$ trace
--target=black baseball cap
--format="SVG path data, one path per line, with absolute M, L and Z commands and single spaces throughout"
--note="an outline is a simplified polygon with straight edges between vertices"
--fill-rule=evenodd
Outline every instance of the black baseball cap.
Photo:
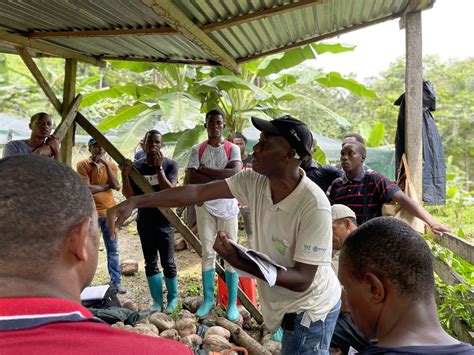
M 89 146 L 93 145 L 97 143 L 96 139 L 92 138 L 88 141 L 88 146 Z
M 259 131 L 266 132 L 272 135 L 280 136 L 287 140 L 290 145 L 298 154 L 300 158 L 310 155 L 311 156 L 313 152 L 313 139 L 311 131 L 305 123 L 289 115 L 285 115 L 276 119 L 269 121 L 255 117 L 251 117 L 252 123 Z

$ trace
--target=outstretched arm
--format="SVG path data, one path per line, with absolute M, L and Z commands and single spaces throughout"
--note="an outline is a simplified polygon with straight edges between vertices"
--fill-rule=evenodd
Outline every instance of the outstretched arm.
M 450 231 L 449 227 L 442 224 L 438 222 L 421 206 L 415 201 L 409 197 L 402 191 L 398 191 L 392 196 L 392 200 L 396 202 L 404 209 L 414 216 L 422 220 L 429 225 L 433 232 L 440 234 Z
M 119 204 L 107 210 L 107 224 L 111 230 L 116 230 L 131 214 L 134 208 L 171 207 L 178 207 L 203 203 L 210 200 L 222 198 L 234 198 L 226 182 L 222 180 L 205 184 L 189 185 L 179 187 L 171 188 L 158 192 L 137 196 L 131 197 Z

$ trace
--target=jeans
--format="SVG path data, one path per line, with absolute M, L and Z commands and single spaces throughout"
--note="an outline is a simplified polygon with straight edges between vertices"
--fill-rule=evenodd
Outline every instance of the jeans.
M 340 300 L 330 311 L 327 315 L 324 321 L 320 320 L 312 323 L 307 327 L 301 324 L 304 313 L 298 314 L 286 314 L 282 326 L 284 333 L 282 340 L 282 346 L 281 355 L 324 354 L 329 354 L 329 349 L 331 340 L 340 309 Z
M 119 262 L 119 249 L 118 236 L 116 233 L 113 241 L 111 238 L 111 234 L 106 224 L 106 218 L 99 218 L 98 222 L 101 230 L 107 254 L 107 262 L 108 272 L 111 278 L 111 281 L 115 284 L 121 284 L 121 276 Z
M 145 272 L 147 277 L 151 277 L 159 273 L 158 261 L 160 261 L 166 278 L 173 278 L 177 275 L 176 266 L 174 259 L 174 230 L 172 226 L 160 226 L 152 221 L 140 219 L 137 222 L 137 229 L 140 237 L 142 249 L 145 261 Z

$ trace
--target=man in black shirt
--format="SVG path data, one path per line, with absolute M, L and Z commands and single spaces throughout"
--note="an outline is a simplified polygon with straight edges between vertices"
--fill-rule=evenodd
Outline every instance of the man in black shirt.
M 331 185 L 334 180 L 340 177 L 344 174 L 342 170 L 335 166 L 327 164 L 323 165 L 313 160 L 311 156 L 308 156 L 304 159 L 303 159 L 300 166 L 305 172 L 307 177 L 320 187 L 325 193 Z M 312 150 L 315 150 L 314 146 Z
M 163 306 L 162 285 L 162 275 L 157 264 L 159 259 L 163 268 L 167 290 L 167 305 L 166 312 L 171 313 L 175 310 L 178 300 L 178 289 L 176 265 L 174 259 L 174 230 L 171 224 L 157 208 L 138 208 L 137 227 L 140 238 L 145 261 L 145 270 L 153 302 L 151 310 L 161 312 Z M 156 191 L 164 190 L 176 186 L 178 175 L 178 162 L 165 157 L 161 151 L 162 139 L 160 132 L 156 130 L 151 130 L 146 133 L 144 140 L 145 157 L 133 163 L 136 169 L 146 178 Z M 122 191 L 125 197 L 144 194 L 140 188 L 128 177 L 132 167 L 132 162 L 127 160 L 122 169 L 123 186 Z

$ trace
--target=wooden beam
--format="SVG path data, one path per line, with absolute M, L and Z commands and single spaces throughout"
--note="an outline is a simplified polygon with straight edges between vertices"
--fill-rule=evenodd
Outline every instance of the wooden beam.
M 160 27 L 156 28 L 144 28 L 122 29 L 83 30 L 71 31 L 49 31 L 27 32 L 21 34 L 29 38 L 43 38 L 66 37 L 70 38 L 75 37 L 96 37 L 119 36 L 125 36 L 129 35 L 133 36 L 150 35 L 163 35 L 177 33 L 179 32 L 172 27 Z M 243 15 L 218 22 L 205 25 L 199 28 L 206 33 L 227 28 L 249 22 L 281 14 L 287 12 L 307 7 L 321 4 L 329 0 L 303 0 L 280 6 L 264 9 Z
M 211 58 L 236 74 L 240 74 L 241 70 L 239 66 L 233 58 L 196 25 L 170 0 L 142 0 L 142 3 L 151 8 L 156 14 L 164 19 L 170 26 L 174 28 L 186 38 L 199 47 Z
M 46 96 L 53 105 L 56 110 L 60 113 L 62 112 L 62 104 L 57 98 L 55 94 L 49 85 L 39 69 L 26 48 L 20 47 L 16 47 L 17 52 L 33 76 L 36 80 L 40 87 L 42 89 Z
M 430 238 L 440 245 L 450 250 L 463 259 L 474 265 L 474 244 L 471 243 L 452 234 L 446 233 L 441 236 L 432 232 Z
M 63 31 L 48 31 L 32 32 L 20 33 L 29 38 L 69 38 L 84 37 L 88 38 L 93 37 L 128 36 L 156 35 L 174 34 L 178 32 L 172 27 L 161 27 L 157 28 L 144 28 L 122 29 L 114 29 L 92 30 Z
M 378 19 L 349 27 L 329 33 L 324 34 L 304 40 L 289 44 L 282 47 L 270 50 L 253 55 L 236 59 L 237 63 L 242 63 L 270 55 L 282 52 L 290 49 L 299 47 L 326 39 L 335 37 L 364 28 L 388 21 L 399 18 L 403 15 L 403 11 L 396 13 Z
M 104 148 L 111 157 L 120 165 L 124 163 L 126 159 L 115 147 L 112 143 L 108 141 L 106 137 L 99 131 L 79 112 L 76 117 L 77 123 Z M 168 208 L 158 208 L 159 210 L 193 248 L 199 256 L 202 256 L 202 247 L 200 242 L 183 221 L 178 217 L 174 211 Z M 251 314 L 258 323 L 263 323 L 263 318 L 261 314 L 244 292 L 238 287 L 238 295 L 239 299 L 244 306 Z M 155 192 L 153 188 L 147 180 L 133 167 L 129 175 L 130 177 L 144 193 L 151 193 Z M 225 280 L 225 271 L 217 261 L 215 265 L 218 274 Z
M 85 55 L 78 52 L 63 48 L 57 45 L 38 40 L 32 39 L 16 34 L 9 33 L 9 32 L 0 30 L 0 42 L 6 42 L 11 44 L 17 47 L 24 47 L 33 49 L 33 50 L 46 53 L 63 58 L 68 58 L 75 59 L 79 61 L 91 64 L 98 66 L 105 66 L 106 63 L 92 56 Z
M 203 65 L 219 65 L 215 62 L 211 62 L 203 60 L 176 60 L 164 58 L 142 57 L 115 56 L 110 56 L 107 55 L 98 57 L 102 60 L 119 60 L 135 62 L 158 62 L 163 63 L 180 64 Z
M 249 22 L 262 19 L 273 16 L 279 15 L 283 13 L 292 11 L 310 6 L 315 6 L 329 1 L 327 0 L 300 0 L 300 1 L 291 3 L 284 5 L 260 10 L 247 14 L 239 16 L 218 22 L 209 24 L 202 27 L 202 31 L 206 32 L 219 30 Z
M 67 109 L 74 100 L 76 83 L 77 69 L 77 59 L 66 59 L 65 64 L 65 73 L 63 89 L 62 113 L 61 114 L 64 121 L 67 116 L 69 112 Z M 70 166 L 72 165 L 72 149 L 74 141 L 75 128 L 73 124 L 67 131 L 61 143 L 61 154 L 62 162 Z
M 77 112 L 76 118 L 76 122 L 100 144 L 119 165 L 123 164 L 126 158 L 103 136 L 101 132 L 96 129 L 80 112 Z M 200 256 L 202 255 L 202 250 L 200 242 L 183 221 L 177 216 L 175 212 L 168 208 L 158 208 L 163 214 Z M 38 68 L 27 52 L 25 53 L 28 54 L 21 57 L 29 62 L 27 66 L 37 81 L 38 84 L 47 95 L 53 105 L 59 113 L 62 113 L 62 104 L 57 98 L 49 85 L 42 75 Z M 238 296 L 241 302 L 252 315 L 257 322 L 263 322 L 263 317 L 259 311 L 243 291 L 238 287 Z M 141 188 L 144 193 L 154 192 L 154 190 L 145 178 L 134 168 L 130 173 L 130 178 Z M 216 263 L 216 269 L 219 275 L 225 280 L 225 271 L 217 261 Z
M 82 95 L 78 94 L 76 97 L 67 109 L 67 113 L 66 115 L 55 130 L 53 134 L 57 137 L 59 141 L 63 140 L 72 124 L 77 114 L 80 103 L 82 99 Z
M 423 83 L 422 54 L 422 39 L 421 12 L 409 12 L 405 14 L 406 34 L 406 62 L 405 85 L 405 152 L 407 156 L 408 164 L 411 171 L 413 181 L 418 197 L 419 201 L 422 201 L 422 177 L 423 159 L 422 134 L 423 126 L 422 95 L 423 91 L 422 87 Z

